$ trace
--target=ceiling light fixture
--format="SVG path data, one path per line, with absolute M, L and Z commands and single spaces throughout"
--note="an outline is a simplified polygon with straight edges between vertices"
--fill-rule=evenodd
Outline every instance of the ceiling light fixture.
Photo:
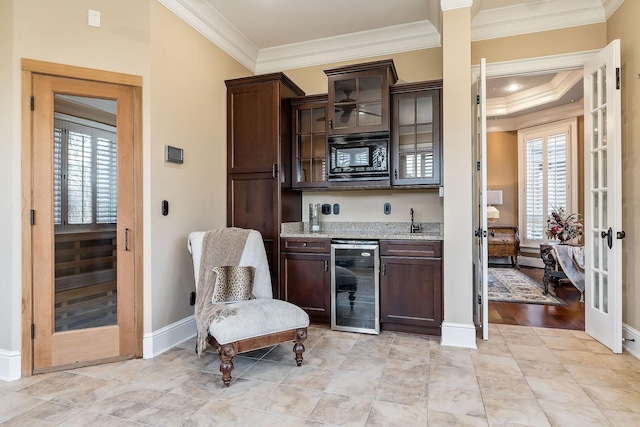
M 508 86 L 507 86 L 506 90 L 510 92 L 513 92 L 519 89 L 521 86 L 517 84 L 512 84 Z

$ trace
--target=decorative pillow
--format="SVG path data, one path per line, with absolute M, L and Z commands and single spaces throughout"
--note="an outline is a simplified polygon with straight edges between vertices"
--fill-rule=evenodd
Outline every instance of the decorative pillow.
M 255 274 L 255 267 L 251 266 L 220 266 L 212 268 L 216 275 L 216 281 L 214 287 L 212 299 L 212 303 L 220 303 L 235 302 L 254 299 L 256 297 L 252 294 Z

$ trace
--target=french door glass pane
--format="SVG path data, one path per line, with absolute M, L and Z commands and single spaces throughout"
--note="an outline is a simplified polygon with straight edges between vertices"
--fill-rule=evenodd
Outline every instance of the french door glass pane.
M 593 268 L 595 269 L 599 269 L 600 267 L 600 248 L 602 241 L 601 237 L 598 231 L 597 231 L 593 233 L 593 259 L 592 257 L 593 264 Z
M 607 149 L 602 150 L 602 162 L 601 166 L 602 174 L 602 187 L 606 187 L 608 186 L 607 177 Z
M 600 103 L 596 104 L 597 105 L 602 105 L 606 104 L 607 100 L 607 96 L 606 85 L 607 82 L 606 77 L 607 73 L 606 72 L 606 66 L 602 66 L 604 67 L 600 68 L 599 73 L 601 78 L 600 91 Z
M 604 313 L 608 313 L 608 277 L 605 273 L 601 275 L 602 281 L 602 312 Z
M 604 228 L 608 223 L 607 211 L 608 197 L 608 192 L 604 190 L 601 194 L 602 208 L 602 228 Z
M 592 121 L 593 125 L 592 130 L 592 148 L 595 149 L 599 147 L 599 136 L 598 132 L 599 126 L 598 127 L 599 122 L 598 117 L 598 111 L 596 111 L 592 113 Z
M 606 147 L 607 145 L 607 110 L 606 106 L 602 107 L 600 116 L 601 118 L 601 125 L 600 123 L 601 132 L 600 130 L 601 140 L 600 147 Z
M 592 103 L 591 105 L 595 108 L 594 109 L 598 107 L 600 104 L 599 100 L 598 79 L 598 73 L 596 70 L 596 72 L 592 74 L 591 82 L 592 90 Z M 593 121 L 594 125 L 598 123 L 597 121 Z M 596 140 L 594 138 L 594 144 Z
M 595 228 L 600 228 L 600 222 L 599 217 L 600 219 L 599 211 L 600 213 L 599 202 L 599 194 L 597 191 L 593 193 L 593 209 L 592 216 L 593 220 L 592 227 Z
M 600 273 L 596 272 L 594 272 L 593 277 L 592 284 L 593 282 L 593 307 L 598 310 L 600 309 L 600 293 L 601 283 L 600 281 L 601 277 Z

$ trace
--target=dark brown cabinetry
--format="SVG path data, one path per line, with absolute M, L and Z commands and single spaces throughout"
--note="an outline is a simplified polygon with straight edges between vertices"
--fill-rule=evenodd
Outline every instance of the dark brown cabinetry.
M 391 181 L 393 186 L 440 186 L 441 180 L 441 81 L 401 85 L 391 88 L 392 116 L 392 168 Z
M 313 321 L 328 323 L 330 318 L 330 289 L 331 285 L 330 268 L 330 240 L 317 238 L 304 239 L 290 238 L 281 238 L 281 270 L 282 292 L 284 299 L 304 309 L 310 316 Z
M 292 188 L 306 189 L 313 188 L 327 188 L 327 137 L 326 133 L 327 113 L 327 95 L 318 95 L 292 99 L 293 121 L 293 178 Z
M 226 81 L 227 91 L 227 226 L 256 229 L 261 232 L 269 259 L 274 297 L 279 298 L 279 239 L 281 222 L 301 221 L 301 193 L 291 190 L 291 119 L 290 98 L 304 95 L 303 91 L 282 73 L 269 74 Z
M 334 68 L 325 70 L 328 80 L 328 134 L 333 135 L 339 135 L 368 132 L 388 132 L 390 128 L 389 103 L 389 87 L 394 84 L 398 79 L 393 60 L 380 61 Z
M 441 241 L 404 241 L 382 240 L 380 244 L 381 266 L 380 287 L 381 317 L 382 329 L 437 335 L 441 335 L 441 325 L 443 317 L 442 302 L 442 272 Z

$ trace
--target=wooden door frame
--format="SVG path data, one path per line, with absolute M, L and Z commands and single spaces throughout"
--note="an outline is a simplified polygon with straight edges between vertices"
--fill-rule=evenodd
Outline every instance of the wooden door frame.
M 21 362 L 22 378 L 33 375 L 33 343 L 31 329 L 33 322 L 32 232 L 31 227 L 31 197 L 33 189 L 32 158 L 33 121 L 31 108 L 32 78 L 34 74 L 38 74 L 115 84 L 132 87 L 133 93 L 133 108 L 134 198 L 134 228 L 133 239 L 136 250 L 134 261 L 134 345 L 135 357 L 142 357 L 143 319 L 143 201 L 142 158 L 143 151 L 142 142 L 142 77 L 138 76 L 46 62 L 22 58 L 21 63 L 22 80 L 21 85 L 22 104 L 21 109 L 21 174 L 22 198 L 21 202 L 22 248 L 22 355 Z

